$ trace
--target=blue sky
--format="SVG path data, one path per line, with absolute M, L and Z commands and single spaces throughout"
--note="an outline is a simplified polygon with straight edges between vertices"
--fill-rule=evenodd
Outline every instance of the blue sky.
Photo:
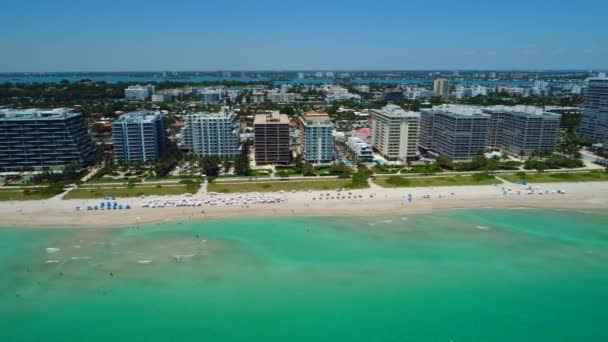
M 329 70 L 366 69 L 608 69 L 608 1 L 592 0 L 563 1 L 533 0 L 484 1 L 360 0 L 250 0 L 217 1 L 213 0 L 121 0 L 1 0 L 0 5 L 0 71 L 217 70 L 263 70 L 312 69 Z

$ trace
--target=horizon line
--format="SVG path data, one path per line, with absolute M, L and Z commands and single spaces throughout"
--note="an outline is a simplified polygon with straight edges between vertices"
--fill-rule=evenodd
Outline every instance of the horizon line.
M 608 69 L 596 68 L 585 69 L 575 68 L 570 69 L 566 68 L 538 69 L 483 69 L 459 69 L 455 68 L 447 69 L 428 69 L 423 69 L 210 69 L 206 70 L 186 69 L 163 69 L 131 70 L 70 70 L 60 71 L 56 70 L 50 71 L 0 71 L 0 74 L 28 74 L 61 73 L 135 73 L 170 72 L 201 72 L 205 73 L 224 72 L 316 72 L 482 72 L 550 72 L 554 71 L 561 72 L 600 72 Z

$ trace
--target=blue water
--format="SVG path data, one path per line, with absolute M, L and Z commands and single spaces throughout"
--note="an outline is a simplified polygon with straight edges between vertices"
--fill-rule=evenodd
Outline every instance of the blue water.
M 268 78 L 230 77 L 200 76 L 194 76 L 187 78 L 178 78 L 174 79 L 148 76 L 127 76 L 109 75 L 105 76 L 89 75 L 57 76 L 12 76 L 0 75 L 0 83 L 9 82 L 19 84 L 46 83 L 59 83 L 63 80 L 67 80 L 71 82 L 77 82 L 86 79 L 98 82 L 116 83 L 125 82 L 162 82 L 167 81 L 171 82 L 186 83 L 217 82 L 230 81 L 251 83 L 268 81 Z
M 116 83 L 123 82 L 138 82 L 142 83 L 151 82 L 161 82 L 166 81 L 182 83 L 192 83 L 215 82 L 231 81 L 249 83 L 266 82 L 270 79 L 263 77 L 226 77 L 204 76 L 194 76 L 189 78 L 167 79 L 161 77 L 143 76 L 129 76 L 109 75 L 105 76 L 91 75 L 51 76 L 12 76 L 0 75 L 0 84 L 7 82 L 18 84 L 47 83 L 59 83 L 63 80 L 67 80 L 71 82 L 77 82 L 84 79 L 88 79 L 98 82 Z M 368 79 L 355 79 L 351 81 L 356 84 L 369 84 L 373 83 L 382 84 L 403 84 L 420 85 L 432 83 L 434 79 L 383 79 L 372 78 Z M 479 80 L 453 80 L 452 84 L 494 86 L 495 85 L 522 86 L 532 86 L 534 82 L 524 81 Z M 306 84 L 329 84 L 335 81 L 332 79 L 310 79 L 297 79 L 273 81 L 274 85 L 291 84 L 295 85 Z M 567 82 L 549 82 L 550 85 L 557 85 L 571 83 L 581 83 L 583 82 L 569 81 Z
M 123 229 L 0 229 L 0 342 L 124 341 L 332 341 L 479 341 L 488 342 L 565 341 L 608 342 L 608 217 L 606 213 L 527 210 L 471 210 L 391 217 L 325 218 L 266 218 L 176 222 Z M 192 255 L 178 262 L 174 255 Z M 47 253 L 47 247 L 60 248 L 56 253 Z

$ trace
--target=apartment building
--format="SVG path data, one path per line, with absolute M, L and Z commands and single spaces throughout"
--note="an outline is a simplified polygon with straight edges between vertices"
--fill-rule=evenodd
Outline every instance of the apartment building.
M 416 112 L 406 111 L 396 105 L 388 105 L 383 108 L 378 110 L 372 110 L 371 115 L 373 120 L 372 127 L 372 147 L 390 161 L 399 161 L 403 162 L 416 159 L 417 151 L 420 135 L 420 113 Z
M 427 109 L 421 109 L 421 132 L 420 147 L 426 150 L 432 150 L 454 161 L 470 161 L 473 157 L 487 148 L 489 136 L 491 115 L 487 114 L 479 107 L 456 105 L 442 105 Z
M 81 165 L 85 164 L 87 158 L 95 152 L 95 146 L 88 133 L 82 114 L 78 113 L 71 109 L 60 108 L 51 110 L 35 109 L 0 109 L 0 171 L 14 171 L 50 169 L 60 169 L 66 165 L 75 162 Z
M 159 158 L 165 150 L 166 138 L 164 116 L 158 112 L 139 111 L 125 114 L 119 117 L 112 125 L 112 136 L 114 148 L 114 158 L 119 161 L 126 162 L 140 161 L 145 162 L 153 161 Z
M 254 138 L 255 160 L 257 165 L 278 164 L 289 164 L 291 161 L 290 138 L 290 129 L 288 116 L 275 111 L 267 114 L 257 114 L 254 119 Z
M 231 157 L 238 155 L 240 152 L 239 128 L 236 115 L 232 110 L 227 107 L 223 107 L 219 113 L 195 113 L 186 115 L 185 125 L 182 131 L 182 148 L 201 157 L 208 156 Z
M 334 126 L 330 119 L 329 115 L 325 113 L 310 112 L 299 118 L 300 128 L 300 146 L 299 151 L 306 161 L 317 164 L 330 162 L 334 160 L 335 156 L 334 147 L 334 139 L 333 134 Z

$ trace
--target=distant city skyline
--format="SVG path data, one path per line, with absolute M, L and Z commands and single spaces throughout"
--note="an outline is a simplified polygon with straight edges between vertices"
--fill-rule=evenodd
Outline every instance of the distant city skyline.
M 107 1 L 96 3 L 85 3 L 73 0 L 46 1 L 32 0 L 17 2 L 1 2 L 0 9 L 1 46 L 0 72 L 44 72 L 201 71 L 224 70 L 240 71 L 361 70 L 608 70 L 608 23 L 603 16 L 608 10 L 608 4 L 598 0 L 584 0 L 569 3 L 544 0 L 515 0 L 507 3 L 438 0 L 430 3 L 419 0 L 407 1 L 320 1 L 262 0 L 254 2 L 237 0 L 228 3 L 214 0 L 201 2 L 181 0 L 170 3 L 156 0 Z

